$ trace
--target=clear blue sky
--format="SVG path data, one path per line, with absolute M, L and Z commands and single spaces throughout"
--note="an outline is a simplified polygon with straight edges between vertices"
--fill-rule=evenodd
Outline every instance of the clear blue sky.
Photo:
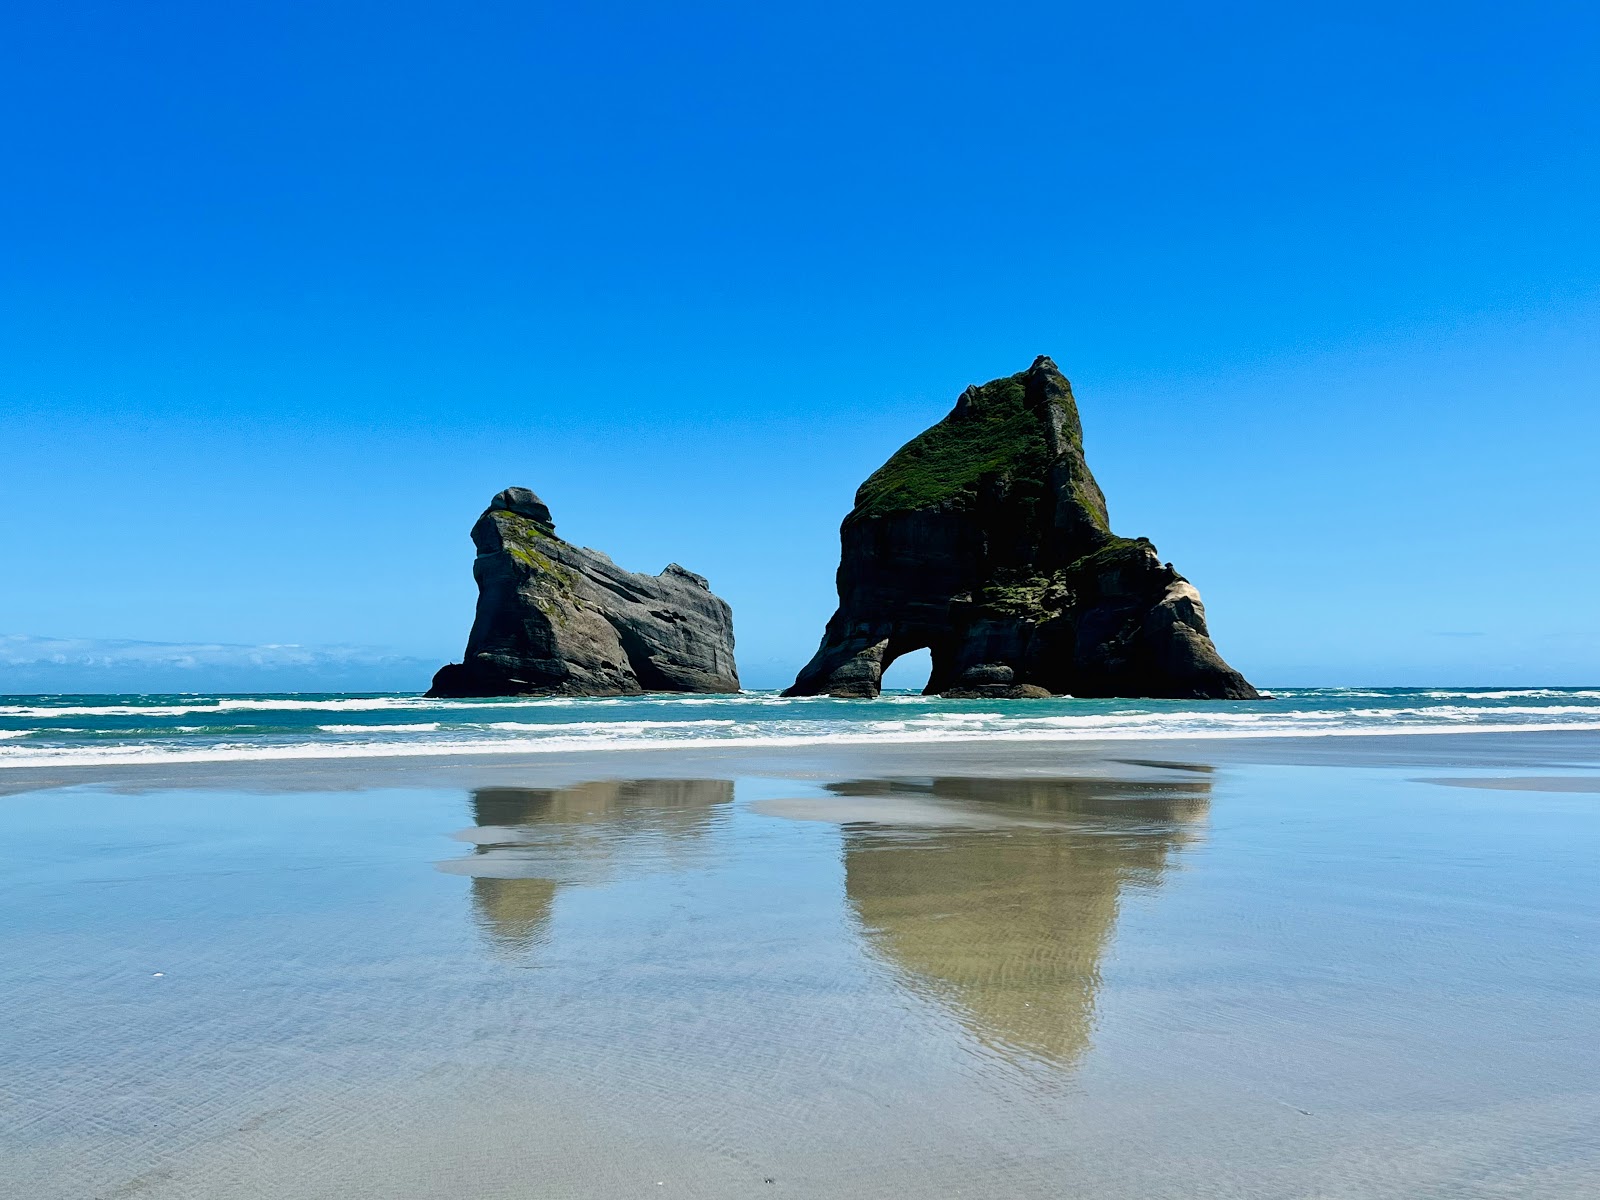
M 1262 683 L 1600 682 L 1600 414 L 1600 18 L 1588 4 L 704 5 L 353 3 L 62 3 L 10 7 L 0 58 L 0 363 L 0 633 L 76 639 L 377 646 L 431 662 L 458 655 L 472 615 L 469 527 L 493 491 L 516 482 L 540 492 L 564 534 L 639 570 L 681 560 L 732 602 L 747 683 L 783 684 L 813 649 L 832 604 L 838 527 L 856 485 L 901 443 L 945 413 L 960 389 L 1051 354 L 1073 380 L 1116 529 L 1152 540 L 1203 591 L 1223 653 Z

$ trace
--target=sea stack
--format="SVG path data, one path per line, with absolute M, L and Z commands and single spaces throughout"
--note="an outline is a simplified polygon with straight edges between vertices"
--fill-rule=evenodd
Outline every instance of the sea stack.
M 439 669 L 427 694 L 432 697 L 479 697 L 517 695 L 610 696 L 655 692 L 723 693 L 739 691 L 730 606 L 711 592 L 706 579 L 674 563 L 655 576 L 626 572 L 599 551 L 574 546 L 557 536 L 549 508 L 529 489 L 513 487 L 498 493 L 470 531 L 478 553 L 473 568 L 480 595 L 463 662 Z
M 1026 698 L 1043 696 L 1255 699 L 1260 694 L 1219 655 L 1209 635 L 1199 592 L 1144 538 L 1128 539 L 1112 533 L 1103 496 L 1085 460 L 1080 419 L 1070 384 L 1048 357 L 1039 356 L 1026 371 L 963 391 L 950 415 L 906 444 L 861 486 L 841 529 L 842 556 L 837 578 L 840 606 L 826 627 L 821 646 L 785 694 L 876 698 L 884 669 L 902 653 L 930 648 L 933 669 L 925 693 L 962 697 Z

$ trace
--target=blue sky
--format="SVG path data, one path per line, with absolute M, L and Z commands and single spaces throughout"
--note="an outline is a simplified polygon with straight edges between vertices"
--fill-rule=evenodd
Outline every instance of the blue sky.
M 1094 467 L 1120 533 L 1149 536 L 1203 591 L 1220 648 L 1253 679 L 1269 684 L 1600 682 L 1597 448 L 1600 444 L 1599 16 L 1585 5 L 467 5 L 403 3 L 57 4 L 12 9 L 0 58 L 0 363 L 0 634 L 25 645 L 220 644 L 223 667 L 261 646 L 332 650 L 348 683 L 353 646 L 390 668 L 459 655 L 474 601 L 467 530 L 493 491 L 516 482 L 542 494 L 565 535 L 641 570 L 681 560 L 732 601 L 746 683 L 781 685 L 810 654 L 831 609 L 838 526 L 856 485 L 897 446 L 945 413 L 960 389 L 1051 354 L 1076 385 Z M 89 656 L 36 656 L 26 678 L 86 687 Z

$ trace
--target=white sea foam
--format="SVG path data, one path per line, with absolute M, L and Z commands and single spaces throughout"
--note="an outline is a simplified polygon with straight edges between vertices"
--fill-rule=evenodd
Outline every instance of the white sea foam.
M 630 732 L 648 729 L 729 727 L 737 725 L 737 721 L 730 719 L 705 719 L 703 720 L 665 721 L 644 720 L 633 721 L 538 723 L 520 722 L 494 722 L 487 725 L 489 729 L 523 732 L 567 732 L 581 730 L 625 731 Z
M 39 727 L 0 730 L 0 766 L 524 753 L 672 747 L 808 746 L 845 743 L 1002 742 L 1090 739 L 1324 736 L 1438 731 L 1456 733 L 1600 728 L 1600 689 L 1509 688 L 1492 690 L 1303 689 L 1266 704 L 1066 699 L 968 704 L 912 695 L 888 695 L 877 703 L 824 697 L 784 698 L 768 693 L 683 697 L 428 699 L 415 696 L 333 697 L 82 697 L 107 703 L 0 705 L 0 724 L 39 723 Z M 307 725 L 299 714 L 334 715 L 328 724 Z M 64 716 L 74 720 L 70 728 L 51 725 Z M 358 714 L 373 714 L 374 724 L 357 723 Z
M 876 702 L 842 701 L 829 697 L 783 697 L 768 693 L 746 693 L 709 696 L 646 695 L 630 697 L 513 697 L 466 699 L 433 699 L 416 696 L 309 698 L 183 698 L 160 704 L 123 702 L 91 705 L 0 704 L 0 718 L 127 717 L 169 717 L 236 713 L 351 712 L 412 711 L 438 713 L 443 717 L 466 710 L 542 710 L 580 707 L 586 711 L 620 706 L 672 708 L 758 705 L 778 708 L 844 705 L 854 707 L 869 703 L 900 706 L 939 704 L 938 698 L 912 694 L 886 695 Z M 1418 700 L 1451 700 L 1490 705 L 1509 700 L 1600 701 L 1600 689 L 1525 688 L 1492 690 L 1446 689 L 1380 691 L 1364 689 L 1286 689 L 1276 692 L 1280 702 L 1336 703 L 1353 699 Z M 942 714 L 953 720 L 970 719 L 971 713 Z M 1055 702 L 1072 702 L 1066 696 Z
M 0 759 L 0 767 L 40 767 L 72 764 L 112 766 L 145 763 L 173 763 L 522 754 L 594 751 L 662 749 L 664 742 L 654 739 L 557 738 L 493 742 L 302 744 L 278 746 L 221 745 L 205 748 L 181 749 L 148 746 L 85 750 L 73 749 L 41 750 Z M 688 749 L 748 747 L 797 748 L 830 744 L 912 744 L 971 741 L 1030 742 L 1072 739 L 1019 731 L 994 731 L 981 736 L 926 733 L 917 735 L 868 733 L 683 739 L 664 744 Z M 1373 729 L 1346 728 L 1316 731 L 1321 736 L 1387 735 L 1418 732 L 1407 728 Z M 1150 737 L 1149 730 L 1100 731 L 1093 736 L 1100 740 L 1140 740 Z M 1188 730 L 1177 734 L 1186 738 L 1211 739 L 1239 736 L 1236 730 Z M 1553 724 L 1515 727 L 1520 731 L 1545 731 L 1579 728 L 1600 730 L 1600 721 L 1590 725 Z M 1505 733 L 1506 725 L 1452 728 L 1452 733 Z M 1288 737 L 1308 735 L 1304 730 L 1253 731 L 1252 737 Z
M 316 726 L 319 731 L 338 734 L 393 732 L 410 733 L 437 732 L 442 726 L 442 722 L 418 722 L 403 724 L 326 724 Z
M 120 704 L 81 706 L 0 705 L 0 717 L 50 718 L 72 716 L 101 717 L 148 716 L 160 717 L 252 711 L 263 712 L 306 711 L 372 711 L 437 707 L 443 702 L 409 697 L 382 697 L 327 700 L 306 700 L 226 699 L 205 703 L 162 704 L 156 705 Z
M 44 705 L 0 705 L 0 718 L 54 718 L 72 716 L 111 717 L 144 716 L 162 717 L 239 712 L 353 712 L 397 710 L 447 712 L 465 709 L 538 709 L 571 707 L 604 708 L 624 704 L 681 706 L 685 705 L 744 703 L 766 698 L 741 694 L 712 697 L 645 696 L 631 697 L 501 697 L 466 699 L 442 699 L 407 696 L 362 697 L 326 699 L 257 699 L 245 698 L 160 704 Z M 774 702 L 787 704 L 795 701 L 773 697 Z
M 1511 699 L 1577 699 L 1600 700 L 1600 690 L 1577 690 L 1535 688 L 1489 691 L 1465 690 L 1431 690 L 1414 693 L 1432 699 L 1468 699 L 1484 701 Z
M 221 743 L 210 746 L 143 745 L 80 747 L 0 747 L 0 767 L 38 767 L 70 764 L 101 765 L 521 754 L 678 748 L 791 748 L 843 744 L 915 744 L 961 742 L 1039 742 L 1085 740 L 1138 740 L 1160 737 L 1214 739 L 1235 737 L 1376 736 L 1427 732 L 1415 724 L 1329 725 L 1242 726 L 1206 720 L 1202 714 L 1184 714 L 1185 720 L 1162 723 L 1145 720 L 1115 725 L 1093 718 L 1075 726 L 1059 725 L 1043 728 L 908 728 L 845 730 L 834 728 L 792 733 L 761 733 L 712 737 L 698 736 L 664 739 L 659 737 L 558 733 L 546 737 L 462 739 L 433 741 L 303 742 L 293 744 Z M 1454 734 L 1573 730 L 1600 730 L 1600 712 L 1590 720 L 1515 724 L 1495 723 L 1453 724 L 1431 728 Z

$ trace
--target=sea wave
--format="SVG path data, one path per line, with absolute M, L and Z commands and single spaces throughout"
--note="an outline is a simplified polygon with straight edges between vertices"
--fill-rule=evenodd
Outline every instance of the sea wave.
M 368 734 L 394 732 L 409 733 L 435 732 L 443 727 L 440 721 L 397 724 L 323 724 L 316 727 L 321 732 L 337 734 Z
M 620 697 L 503 697 L 452 699 L 413 696 L 301 697 L 164 697 L 157 703 L 107 698 L 97 704 L 40 702 L 40 698 L 25 698 L 33 702 L 0 704 L 0 719 L 55 719 L 71 717 L 172 717 L 237 713 L 288 714 L 300 712 L 312 713 L 415 712 L 447 716 L 468 710 L 541 711 L 580 707 L 585 710 L 605 709 L 624 705 L 681 709 L 686 707 L 751 706 L 804 709 L 813 706 L 914 706 L 941 702 L 918 693 L 886 694 L 876 701 L 842 700 L 826 696 L 786 697 L 771 693 L 745 692 L 704 696 L 654 694 Z M 1279 689 L 1273 693 L 1279 702 L 1343 702 L 1356 699 L 1390 700 L 1395 702 L 1453 700 L 1478 704 L 1498 704 L 1509 700 L 1600 701 L 1600 689 L 1521 688 L 1517 689 Z M 1063 695 L 1056 702 L 1073 700 Z
M 12 757 L 8 748 L 0 748 L 0 767 L 45 767 L 72 764 L 112 766 L 146 763 L 196 763 L 236 761 L 528 754 L 659 749 L 794 748 L 842 744 L 917 744 L 974 741 L 1031 742 L 1064 740 L 1059 732 L 1018 730 L 952 731 L 915 731 L 820 732 L 812 734 L 672 739 L 581 737 L 433 742 L 300 743 L 283 745 L 231 744 L 181 749 L 163 746 L 93 749 L 71 748 L 32 749 Z M 1358 728 L 1344 727 L 1315 729 L 1293 728 L 1256 729 L 1246 732 L 1236 729 L 1106 729 L 1094 731 L 1094 741 L 1148 740 L 1154 734 L 1195 739 L 1368 736 L 1415 734 L 1417 727 Z M 1450 733 L 1536 732 L 1581 729 L 1600 731 L 1600 719 L 1589 723 L 1491 724 L 1450 727 Z
M 1578 690 L 1539 688 L 1524 689 L 1490 690 L 1428 690 L 1415 693 L 1433 699 L 1470 699 L 1482 701 L 1513 699 L 1577 699 L 1600 700 L 1600 690 Z
M 217 699 L 144 704 L 122 702 L 93 705 L 67 704 L 0 704 L 0 718 L 123 717 L 143 716 L 168 717 L 237 712 L 291 713 L 296 712 L 363 712 L 414 711 L 447 713 L 464 709 L 498 708 L 543 710 L 572 707 L 603 708 L 626 704 L 688 706 L 708 704 L 755 703 L 791 704 L 804 700 L 830 701 L 829 697 L 784 698 L 737 693 L 706 697 L 659 695 L 620 697 L 496 697 L 461 699 L 427 698 L 410 696 L 321 699 Z
M 890 694 L 877 701 L 782 697 L 770 692 L 684 697 L 429 699 L 414 695 L 203 696 L 195 695 L 0 697 L 0 767 L 327 758 L 533 754 L 684 747 L 800 747 L 850 743 L 1007 742 L 1143 739 L 1376 735 L 1425 732 L 1500 733 L 1517 730 L 1600 729 L 1600 688 L 1399 689 L 1283 689 L 1273 703 L 1119 700 L 949 701 L 913 694 Z
M 1529 687 L 1523 688 L 1399 688 L 1380 689 L 1360 688 L 1292 688 L 1272 689 L 1273 696 L 1279 700 L 1371 698 L 1399 700 L 1409 698 L 1444 699 L 1458 699 L 1488 702 L 1511 699 L 1575 699 L 1600 700 L 1600 689 L 1577 688 Z
M 737 725 L 737 721 L 730 719 L 704 719 L 700 720 L 662 721 L 649 720 L 631 721 L 539 723 L 519 722 L 492 722 L 486 728 L 498 730 L 525 732 L 593 730 L 618 731 L 624 730 L 631 731 L 650 729 L 729 727 Z
M 376 711 L 394 709 L 418 709 L 443 705 L 449 702 L 403 697 L 302 700 L 254 699 L 223 699 L 202 702 L 157 704 L 45 705 L 0 705 L 0 717 L 25 717 L 40 718 L 63 717 L 179 716 L 240 711 L 276 712 L 309 711 Z

